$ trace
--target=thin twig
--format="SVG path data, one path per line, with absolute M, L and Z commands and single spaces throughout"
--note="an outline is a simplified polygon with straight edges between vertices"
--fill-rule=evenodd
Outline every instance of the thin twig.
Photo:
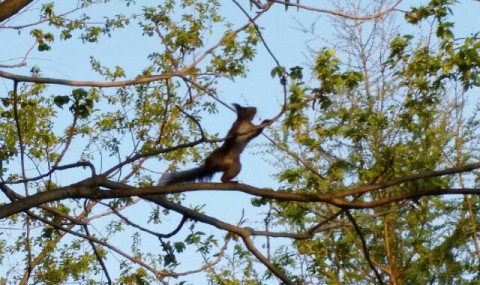
M 274 54 L 265 40 L 258 26 L 255 21 L 262 14 L 268 10 L 262 10 L 264 11 L 258 13 L 256 17 L 252 18 L 244 8 L 239 4 L 237 0 L 232 0 L 241 11 L 242 11 L 252 24 L 261 40 L 265 48 L 270 55 L 270 56 L 275 62 L 277 66 L 277 67 L 282 68 L 282 66 L 277 58 Z M 282 74 L 280 82 L 283 86 L 284 100 L 282 109 L 278 115 L 272 120 L 275 120 L 281 116 L 286 110 L 287 102 L 287 77 L 285 71 L 283 71 Z
M 116 215 L 129 225 L 140 230 L 155 236 L 159 238 L 169 238 L 173 236 L 179 232 L 187 220 L 187 217 L 183 216 L 182 219 L 175 229 L 171 232 L 167 234 L 164 234 L 158 233 L 134 223 L 129 219 L 123 215 L 113 206 L 109 205 L 105 203 L 99 203 L 110 208 L 113 212 Z
M 182 113 L 194 122 L 197 126 L 201 135 L 202 140 L 203 139 L 206 139 L 206 137 L 204 133 L 204 131 L 199 121 L 194 117 L 183 110 L 180 106 L 176 105 L 175 107 Z
M 7 183 L 11 185 L 14 184 L 18 184 L 28 182 L 33 182 L 39 180 L 48 176 L 58 170 L 66 170 L 78 167 L 86 167 L 90 168 L 91 172 L 91 176 L 95 176 L 96 174 L 95 167 L 91 162 L 85 161 L 80 161 L 80 162 L 59 166 L 54 166 L 47 172 L 38 176 L 19 180 L 3 182 L 3 183 Z
M 319 8 L 308 6 L 298 3 L 298 0 L 295 4 L 293 1 L 267 0 L 270 2 L 278 3 L 283 5 L 297 7 L 297 8 L 317 12 L 324 13 L 344 18 L 355 20 L 374 20 L 379 18 L 386 14 L 391 12 L 395 10 L 396 8 L 403 0 L 399 0 L 393 5 L 389 8 L 372 15 L 360 16 L 348 14 L 342 12 Z

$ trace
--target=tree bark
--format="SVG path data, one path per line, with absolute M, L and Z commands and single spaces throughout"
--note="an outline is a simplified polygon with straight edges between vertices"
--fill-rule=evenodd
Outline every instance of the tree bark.
M 6 0 L 0 3 L 0 22 L 2 22 L 7 19 L 16 14 L 23 8 L 32 2 L 34 1 L 32 0 Z

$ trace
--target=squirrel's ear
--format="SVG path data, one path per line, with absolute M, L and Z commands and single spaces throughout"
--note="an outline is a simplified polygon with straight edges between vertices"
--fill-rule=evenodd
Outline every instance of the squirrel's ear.
M 235 103 L 234 103 L 231 105 L 234 106 L 235 110 L 236 108 L 237 114 L 242 108 L 239 104 Z

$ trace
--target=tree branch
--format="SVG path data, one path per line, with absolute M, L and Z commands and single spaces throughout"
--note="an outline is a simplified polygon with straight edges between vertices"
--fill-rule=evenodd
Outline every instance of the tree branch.
M 98 81 L 86 81 L 70 80 L 54 78 L 50 78 L 34 76 L 26 76 L 10 73 L 0 70 L 0 77 L 20 82 L 25 82 L 47 84 L 61 85 L 72 86 L 95 87 L 101 87 L 105 88 L 112 87 L 123 87 L 127 86 L 134 85 L 144 84 L 160 80 L 168 79 L 173 77 L 194 76 L 200 76 L 206 74 L 198 73 L 193 73 L 186 68 L 179 71 L 174 71 L 163 74 L 148 76 L 141 76 L 134 79 L 119 81 L 106 82 Z
M 472 171 L 480 168 L 480 163 L 474 163 L 463 166 L 444 169 L 442 170 L 425 172 L 402 177 L 395 179 L 379 184 L 368 185 L 364 186 L 360 186 L 347 191 L 344 191 L 334 194 L 335 197 L 345 197 L 353 195 L 356 195 L 376 190 L 387 188 L 401 184 L 407 182 L 419 180 L 429 178 L 438 177 L 446 175 L 462 173 Z
M 286 284 L 292 285 L 294 284 L 287 276 L 256 249 L 250 239 L 250 234 L 249 230 L 232 225 L 190 209 L 173 202 L 167 201 L 163 195 L 145 196 L 144 198 L 157 204 L 167 209 L 174 211 L 194 220 L 200 221 L 215 227 L 219 229 L 228 231 L 237 234 L 241 236 L 246 246 L 250 251 L 253 254 L 276 276 Z
M 49 171 L 43 174 L 39 175 L 35 177 L 27 178 L 19 180 L 11 181 L 6 182 L 6 184 L 18 184 L 28 182 L 33 182 L 39 180 L 48 176 L 54 173 L 55 171 L 60 170 L 66 170 L 78 167 L 86 167 L 90 168 L 92 176 L 96 175 L 95 167 L 91 162 L 85 161 L 80 161 L 78 162 L 64 165 L 58 166 L 58 164 L 54 165 Z
M 392 12 L 403 0 L 399 0 L 393 5 L 391 7 L 372 15 L 360 16 L 344 13 L 340 11 L 336 11 L 308 6 L 298 3 L 298 0 L 295 4 L 293 1 L 267 0 L 270 2 L 278 3 L 287 6 L 296 7 L 300 9 L 317 12 L 324 13 L 339 17 L 346 18 L 353 20 L 372 20 L 377 19 L 388 13 Z
M 0 22 L 1 22 L 9 18 L 18 13 L 18 12 L 29 4 L 33 2 L 33 0 L 6 0 L 0 3 Z
M 123 215 L 114 207 L 104 203 L 100 203 L 103 205 L 110 208 L 113 212 L 116 215 L 126 223 L 126 224 L 138 229 L 142 231 L 150 234 L 159 238 L 169 238 L 173 236 L 179 232 L 183 226 L 187 219 L 184 215 L 180 222 L 175 229 L 171 232 L 167 234 L 163 234 L 155 232 L 151 230 L 141 226 L 133 222 L 129 219 Z
M 94 243 L 105 247 L 120 255 L 134 263 L 138 264 L 151 272 L 159 279 L 164 276 L 173 276 L 169 271 L 164 271 L 158 270 L 136 257 L 132 257 L 118 248 L 112 245 L 93 236 L 87 234 L 83 234 L 73 230 L 70 228 L 66 228 L 60 225 L 41 216 L 35 214 L 29 211 L 26 211 L 29 215 L 38 220 L 55 228 L 60 231 L 65 232 L 84 239 L 94 242 Z
M 354 227 L 361 241 L 364 255 L 368 262 L 371 268 L 374 272 L 379 283 L 379 284 L 383 285 L 384 283 L 377 269 L 373 263 L 372 262 L 367 244 L 359 227 L 354 218 L 348 210 L 346 210 L 345 213 L 348 218 Z
M 97 248 L 95 243 L 90 239 L 88 239 L 88 241 L 92 247 L 95 255 L 97 259 L 100 264 L 103 271 L 104 272 L 107 279 L 107 281 L 109 285 L 113 284 L 111 279 L 107 268 L 100 253 Z M 86 235 L 91 236 L 87 225 L 83 225 Z
M 450 195 L 469 194 L 480 195 L 480 189 L 475 188 L 445 189 L 431 189 L 399 194 L 384 198 L 379 200 L 367 202 L 359 201 L 349 201 L 342 198 L 338 198 L 331 194 L 305 194 L 267 190 L 240 183 L 194 183 L 178 184 L 163 186 L 153 186 L 136 188 L 125 184 L 107 180 L 102 176 L 97 176 L 72 185 L 34 194 L 5 205 L 0 205 L 0 219 L 22 212 L 33 207 L 36 207 L 44 203 L 72 198 L 105 199 L 130 197 L 134 196 L 143 197 L 155 194 L 168 194 L 197 191 L 211 191 L 215 190 L 232 191 L 238 191 L 252 195 L 269 199 L 284 201 L 307 202 L 324 202 L 341 208 L 348 209 L 373 208 L 399 201 L 413 199 L 417 199 L 426 196 Z M 11 190 L 6 184 L 0 185 L 0 189 Z M 103 190 L 107 188 L 112 190 Z

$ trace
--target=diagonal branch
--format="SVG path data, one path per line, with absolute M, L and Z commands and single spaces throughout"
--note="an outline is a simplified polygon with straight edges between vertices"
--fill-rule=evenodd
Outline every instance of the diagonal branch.
M 13 110 L 15 126 L 17 133 L 17 137 L 20 150 L 20 162 L 21 174 L 22 180 L 24 180 L 23 184 L 25 195 L 29 196 L 29 188 L 28 184 L 26 180 L 25 159 L 25 145 L 24 143 L 18 107 L 20 104 L 19 100 L 18 87 L 18 81 L 14 81 L 14 85 L 12 94 L 13 98 Z M 32 256 L 31 233 L 31 223 L 30 218 L 28 215 L 25 220 L 26 224 L 26 239 L 27 261 L 27 266 L 24 277 L 22 278 L 21 283 L 27 283 L 33 269 Z
M 96 244 L 90 239 L 88 239 L 88 241 L 92 247 L 95 255 L 102 268 L 103 272 L 104 272 L 107 279 L 107 281 L 109 285 L 113 284 L 107 268 L 100 253 L 97 248 Z M 87 225 L 83 225 L 83 227 L 87 236 L 91 236 Z
M 371 268 L 374 272 L 379 283 L 379 284 L 383 285 L 384 283 L 377 269 L 371 260 L 369 250 L 367 244 L 359 227 L 354 218 L 348 210 L 346 210 L 345 213 L 348 218 L 354 227 L 361 241 L 364 255 L 368 262 Z
M 277 277 L 284 283 L 290 285 L 294 284 L 284 272 L 278 268 L 256 249 L 250 238 L 251 235 L 249 230 L 247 229 L 232 225 L 188 208 L 182 206 L 176 203 L 168 201 L 163 195 L 152 195 L 144 197 L 144 198 L 157 204 L 165 208 L 176 212 L 194 220 L 202 222 L 210 225 L 222 230 L 225 230 L 241 236 L 246 246 L 257 258 L 261 262 Z
M 11 17 L 16 14 L 22 9 L 34 1 L 32 0 L 6 0 L 2 2 L 0 2 L 0 22 L 1 22 Z

